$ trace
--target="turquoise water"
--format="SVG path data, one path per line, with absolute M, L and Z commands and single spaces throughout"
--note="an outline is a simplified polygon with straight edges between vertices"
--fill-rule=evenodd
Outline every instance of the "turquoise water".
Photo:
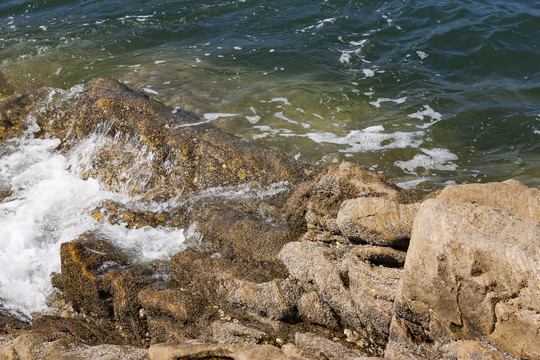
M 425 192 L 450 183 L 482 182 L 514 178 L 540 188 L 540 3 L 533 1 L 327 1 L 227 1 L 39 0 L 35 1 L 3 0 L 0 4 L 0 98 L 30 86 L 69 88 L 101 75 L 116 78 L 170 105 L 190 110 L 228 132 L 274 147 L 302 161 L 324 164 L 348 160 L 379 170 L 405 187 Z

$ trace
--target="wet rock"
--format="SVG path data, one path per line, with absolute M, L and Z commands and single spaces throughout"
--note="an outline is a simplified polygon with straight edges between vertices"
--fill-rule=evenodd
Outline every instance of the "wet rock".
M 209 124 L 203 124 L 198 120 L 175 114 L 166 106 L 128 88 L 114 80 L 101 78 L 90 81 L 81 95 L 73 112 L 54 117 L 50 114 L 38 118 L 39 125 L 50 134 L 61 139 L 63 147 L 73 147 L 93 134 L 98 137 L 93 142 L 95 152 L 83 170 L 84 176 L 97 178 L 112 188 L 135 194 L 143 194 L 148 197 L 155 195 L 165 200 L 180 193 L 222 186 L 232 186 L 245 183 L 267 185 L 283 181 L 298 182 L 312 171 L 310 167 L 294 161 L 278 152 L 224 133 Z
M 343 202 L 336 219 L 338 227 L 342 234 L 351 240 L 356 241 L 361 241 L 382 246 L 389 246 L 401 248 L 406 248 L 411 235 L 412 225 L 418 209 L 418 204 L 401 204 L 386 198 L 370 198 L 360 197 Z
M 89 317 L 63 317 L 51 315 L 43 315 L 34 320 L 32 327 L 33 332 L 48 334 L 52 333 L 66 337 L 71 337 L 76 338 L 89 345 L 108 344 L 122 344 L 132 341 L 132 337 L 129 333 L 127 339 L 119 330 L 116 322 L 108 319 Z
M 61 245 L 61 267 L 62 273 L 60 286 L 65 296 L 72 304 L 74 309 L 104 317 L 112 316 L 113 312 L 112 298 L 109 287 L 109 281 L 106 276 L 111 270 L 118 269 L 130 263 L 128 256 L 117 248 L 111 245 L 103 235 L 97 232 L 88 232 L 79 236 L 76 240 Z
M 464 339 L 473 340 L 487 339 L 517 357 L 540 358 L 540 349 L 538 340 L 540 304 L 540 277 L 539 268 L 540 224 L 522 220 L 501 209 L 473 204 L 445 202 L 439 199 L 424 201 L 415 220 L 403 276 L 397 292 L 389 342 L 386 353 L 389 358 L 438 359 L 444 355 L 443 345 Z M 533 198 L 526 201 L 537 201 Z
M 285 355 L 279 348 L 268 345 L 240 344 L 202 344 L 196 345 L 184 344 L 164 343 L 151 346 L 148 352 L 148 358 L 151 360 L 177 360 L 200 359 L 231 360 L 250 360 L 254 359 L 263 360 L 295 360 L 296 358 Z
M 167 316 L 172 318 L 181 323 L 194 322 L 200 317 L 203 312 L 205 307 L 204 300 L 195 297 L 191 294 L 184 291 L 167 288 L 163 289 L 148 288 L 138 293 L 139 300 L 145 311 L 145 316 Z
M 443 189 L 437 197 L 437 199 L 450 202 L 469 203 L 502 209 L 523 220 L 534 222 L 540 222 L 540 189 L 530 188 L 518 181 L 511 179 L 500 183 L 472 184 L 449 186 Z
M 299 300 L 297 305 L 299 314 L 303 319 L 311 323 L 323 326 L 329 329 L 334 330 L 338 329 L 339 323 L 332 309 L 321 297 L 316 291 L 311 291 L 303 294 Z
M 348 347 L 338 342 L 310 333 L 295 333 L 295 345 L 315 359 L 342 360 L 356 360 L 367 355 L 367 353 L 358 348 L 352 347 Z
M 111 224 L 125 224 L 126 227 L 138 229 L 147 226 L 155 227 L 162 226 L 168 223 L 170 219 L 169 213 L 165 212 L 161 212 L 141 211 L 133 210 L 120 203 L 108 200 L 106 200 L 92 212 L 92 216 L 97 220 L 101 222 L 107 222 Z
M 31 102 L 31 97 L 27 94 L 17 94 L 19 95 L 14 95 L 2 103 L 0 105 L 0 141 L 19 136 L 26 130 L 27 126 L 24 120 L 29 111 L 27 107 Z M 0 87 L 2 79 L 0 76 Z
M 31 324 L 29 319 L 25 319 L 25 318 L 21 316 L 17 316 L 9 311 L 10 310 L 4 309 L 0 304 L 0 334 L 5 334 L 19 330 L 23 330 L 29 328 Z
M 56 334 L 32 333 L 27 333 L 20 336 L 6 344 L 0 350 L 0 359 L 5 360 L 114 360 L 118 359 L 129 360 L 142 360 L 146 359 L 147 350 L 124 345 L 105 345 L 91 346 L 76 341 L 72 338 Z
M 343 201 L 360 197 L 373 198 L 385 198 L 401 204 L 407 204 L 412 202 L 412 198 L 382 175 L 360 166 L 345 162 L 337 166 L 331 166 L 325 170 L 313 180 L 298 186 L 288 202 L 287 219 L 290 229 L 299 236 L 309 230 L 316 233 L 327 232 L 333 235 L 340 235 L 340 230 L 336 220 L 339 210 Z

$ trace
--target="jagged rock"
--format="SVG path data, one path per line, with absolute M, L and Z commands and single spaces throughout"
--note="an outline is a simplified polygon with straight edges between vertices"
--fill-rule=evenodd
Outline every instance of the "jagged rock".
M 518 181 L 512 179 L 498 183 L 498 182 L 483 184 L 472 184 L 449 186 L 443 189 L 437 197 L 439 200 L 451 202 L 468 203 L 498 208 L 502 209 L 523 220 L 540 223 L 540 189 L 530 188 Z
M 223 294 L 229 303 L 233 306 L 256 312 L 271 319 L 285 321 L 297 317 L 296 311 L 296 307 L 300 294 L 300 290 L 296 285 L 285 279 L 278 279 L 268 282 L 257 284 L 243 280 L 234 279 L 226 281 L 222 284 Z
M 356 360 L 369 354 L 356 347 L 348 347 L 338 342 L 310 333 L 301 333 L 299 332 L 295 334 L 295 345 L 315 359 L 342 360 Z
M 308 292 L 311 287 L 333 311 L 339 317 L 340 325 L 354 330 L 365 344 L 366 349 L 375 354 L 382 353 L 386 344 L 389 329 L 394 291 L 400 275 L 401 270 L 370 265 L 359 261 L 350 248 L 338 249 L 311 242 L 292 242 L 285 245 L 279 255 L 280 260 L 285 264 L 292 278 L 298 281 L 299 285 L 304 286 Z
M 385 198 L 401 204 L 407 204 L 412 202 L 411 197 L 382 175 L 360 166 L 345 162 L 337 166 L 330 166 L 312 181 L 299 185 L 288 201 L 287 218 L 290 229 L 299 236 L 309 230 L 319 233 L 325 231 L 338 236 L 340 231 L 336 218 L 343 201 L 360 197 L 373 198 Z
M 359 260 L 368 262 L 374 265 L 379 265 L 387 267 L 398 268 L 403 267 L 406 259 L 406 252 L 398 250 L 388 247 L 374 246 L 370 245 L 357 245 L 351 250 L 354 254 Z
M 151 360 L 177 360 L 200 359 L 233 360 L 251 360 L 255 359 L 262 360 L 299 360 L 298 358 L 287 356 L 278 348 L 268 345 L 240 344 L 200 344 L 198 345 L 184 344 L 164 343 L 151 346 L 148 352 L 148 358 Z
M 105 345 L 91 346 L 77 342 L 72 338 L 63 336 L 56 334 L 30 333 L 26 333 L 6 344 L 0 350 L 0 360 L 114 360 L 118 359 L 127 360 L 146 360 L 147 350 L 124 345 Z
M 95 134 L 94 153 L 88 165 L 81 169 L 82 175 L 99 179 L 111 189 L 124 191 L 133 194 L 156 195 L 164 200 L 186 191 L 198 191 L 212 187 L 252 183 L 267 185 L 283 181 L 298 182 L 312 171 L 311 167 L 290 159 L 278 152 L 222 132 L 209 124 L 203 124 L 198 120 L 175 114 L 166 106 L 126 87 L 115 80 L 100 78 L 91 81 L 80 95 L 79 100 L 73 111 L 57 115 L 48 113 L 41 114 L 37 120 L 42 130 L 62 140 L 62 147 L 71 147 Z M 98 134 L 106 134 L 101 139 Z
M 11 313 L 6 309 L 3 308 L 0 303 L 0 334 L 4 334 L 16 330 L 21 330 L 28 329 L 31 325 L 29 320 L 18 317 Z
M 92 216 L 97 220 L 101 222 L 107 222 L 111 224 L 122 224 L 129 228 L 141 228 L 147 226 L 156 227 L 164 225 L 169 222 L 170 215 L 166 212 L 135 211 L 128 208 L 124 205 L 113 201 L 108 200 L 104 202 L 92 212 Z
M 392 316 L 392 310 L 397 286 L 402 274 L 402 269 L 378 266 L 374 266 L 351 257 L 348 261 L 348 270 L 347 274 L 350 288 L 351 297 L 367 322 L 365 325 L 368 329 L 370 333 L 374 333 L 383 338 L 387 337 L 389 333 Z M 372 326 L 376 331 L 371 330 Z
M 302 318 L 314 324 L 320 325 L 332 330 L 337 329 L 339 325 L 338 321 L 331 307 L 327 304 L 324 301 L 316 291 L 311 291 L 303 294 L 299 300 L 297 305 L 299 314 Z
M 354 241 L 361 241 L 382 246 L 391 246 L 401 248 L 406 248 L 410 238 L 413 221 L 418 209 L 418 204 L 401 204 L 386 198 L 369 198 L 362 197 L 344 201 L 341 206 L 336 221 L 341 233 L 348 238 Z
M 62 273 L 60 286 L 65 296 L 73 305 L 75 309 L 104 317 L 112 316 L 113 310 L 112 299 L 108 285 L 108 279 L 105 279 L 105 275 L 112 270 L 120 268 L 130 263 L 128 256 L 118 249 L 110 244 L 102 234 L 95 232 L 88 232 L 79 236 L 76 240 L 61 245 L 61 267 Z
M 444 353 L 443 345 L 461 340 L 486 339 L 518 357 L 540 358 L 540 343 L 537 338 L 540 331 L 540 275 L 539 267 L 540 224 L 522 220 L 501 209 L 471 204 L 446 202 L 439 199 L 424 201 L 415 220 L 403 276 L 396 297 L 390 336 L 386 354 L 389 358 L 414 359 L 439 359 Z M 527 202 L 536 200 L 527 198 Z

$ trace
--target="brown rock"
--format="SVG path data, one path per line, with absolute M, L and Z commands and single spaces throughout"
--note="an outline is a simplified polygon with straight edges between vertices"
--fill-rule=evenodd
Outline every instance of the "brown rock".
M 308 230 L 319 232 L 327 231 L 333 234 L 340 234 L 336 219 L 340 207 L 343 201 L 360 197 L 377 198 L 383 197 L 403 204 L 412 203 L 411 197 L 382 175 L 360 166 L 345 162 L 337 166 L 330 166 L 312 181 L 298 186 L 288 202 L 287 219 L 290 229 L 297 234 L 302 234 Z
M 5 360 L 114 360 L 118 359 L 127 360 L 142 360 L 146 359 L 147 350 L 123 345 L 105 345 L 91 346 L 74 341 L 73 338 L 65 337 L 52 334 L 26 333 L 18 337 L 0 349 L 0 359 Z
M 462 203 L 469 203 L 502 209 L 523 220 L 540 223 L 540 189 L 530 188 L 518 181 L 511 179 L 500 183 L 496 182 L 483 184 L 472 184 L 449 186 L 443 189 L 437 198 L 442 201 Z
M 360 357 L 360 358 L 369 354 L 356 347 L 348 347 L 342 344 L 311 333 L 295 333 L 295 345 L 316 359 L 341 360 L 355 360 Z
M 390 246 L 403 248 L 407 246 L 411 235 L 412 225 L 418 209 L 418 204 L 402 204 L 386 198 L 369 198 L 362 197 L 345 201 L 341 205 L 336 221 L 339 228 L 342 234 L 352 240 L 358 240 L 377 245 L 384 246 Z
M 285 321 L 297 318 L 296 307 L 300 294 L 300 290 L 296 285 L 285 279 L 278 279 L 268 282 L 257 284 L 247 281 L 235 279 L 233 280 L 225 281 L 222 286 L 225 299 L 234 306 L 256 312 L 271 319 Z
M 225 344 L 248 343 L 254 343 L 252 344 L 260 343 L 267 338 L 267 334 L 254 328 L 249 327 L 238 323 L 230 322 L 217 321 L 212 323 L 211 327 L 212 331 L 212 338 L 214 342 Z
M 374 246 L 370 245 L 358 245 L 352 248 L 352 252 L 359 260 L 363 261 L 368 262 L 374 265 L 381 265 L 387 267 L 398 268 L 403 267 L 406 259 L 406 252 L 398 250 L 388 247 Z
M 203 344 L 197 345 L 166 343 L 151 345 L 147 356 L 151 360 L 179 360 L 198 359 L 235 360 L 251 360 L 255 359 L 262 360 L 292 360 L 299 359 L 285 355 L 279 348 L 268 345 L 240 344 Z
M 90 81 L 81 95 L 74 111 L 64 113 L 59 109 L 60 115 L 47 114 L 38 118 L 39 125 L 50 134 L 61 139 L 63 147 L 71 147 L 93 134 L 102 134 L 93 140 L 94 152 L 88 165 L 80 169 L 86 176 L 99 179 L 111 189 L 151 197 L 154 193 L 164 200 L 185 191 L 197 191 L 211 187 L 230 186 L 246 183 L 265 185 L 283 181 L 298 182 L 311 172 L 310 167 L 294 161 L 275 151 L 221 132 L 210 124 L 200 124 L 199 120 L 173 114 L 171 109 L 158 102 L 131 90 L 114 80 L 101 78 Z
M 306 292 L 315 291 L 338 318 L 341 326 L 349 328 L 358 334 L 358 340 L 364 343 L 364 347 L 374 354 L 381 354 L 384 350 L 388 336 L 392 305 L 394 293 L 401 270 L 374 266 L 360 262 L 349 248 L 334 248 L 312 242 L 292 242 L 285 245 L 279 255 L 280 260 L 285 264 L 292 278 L 305 288 Z M 304 313 L 309 310 L 302 310 L 304 319 L 310 317 Z M 316 311 L 312 313 L 314 317 L 320 317 Z
M 418 358 L 435 359 L 443 355 L 440 346 L 461 339 L 479 339 L 484 337 L 515 355 L 531 358 L 540 358 L 540 343 L 537 338 L 540 331 L 540 280 L 539 264 L 540 224 L 521 220 L 500 209 L 472 204 L 443 202 L 440 198 L 436 200 L 428 200 L 423 203 L 415 220 L 403 276 L 396 298 L 390 338 L 386 353 L 389 358 Z
M 174 319 L 178 322 L 182 323 L 195 322 L 203 313 L 205 307 L 204 300 L 196 297 L 191 294 L 184 291 L 172 289 L 162 289 L 148 288 L 139 292 L 138 297 L 140 304 L 144 308 L 146 316 L 167 316 Z
M 0 141 L 20 136 L 27 127 L 25 119 L 29 111 L 27 108 L 31 101 L 31 97 L 27 94 L 18 94 L 11 97 L 2 103 L 0 105 Z M 0 76 L 0 82 L 3 80 Z
M 86 232 L 73 241 L 61 245 L 61 267 L 62 271 L 61 286 L 65 296 L 73 305 L 75 309 L 105 317 L 113 315 L 113 307 L 111 293 L 105 275 L 112 270 L 122 268 L 130 263 L 128 257 L 120 250 L 110 244 L 102 234 L 95 232 Z
M 297 305 L 299 314 L 302 318 L 314 324 L 320 325 L 332 330 L 338 329 L 339 324 L 331 307 L 327 304 L 324 301 L 316 291 L 311 291 L 303 294 L 299 300 Z

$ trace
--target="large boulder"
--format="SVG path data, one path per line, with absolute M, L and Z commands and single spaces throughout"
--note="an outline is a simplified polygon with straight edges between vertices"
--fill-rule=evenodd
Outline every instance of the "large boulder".
M 99 78 L 91 81 L 80 95 L 78 102 L 72 111 L 45 112 L 38 117 L 38 123 L 44 131 L 62 140 L 62 147 L 71 148 L 85 141 L 90 143 L 84 148 L 87 163 L 81 164 L 77 170 L 84 176 L 100 179 L 109 188 L 135 194 L 158 195 L 162 198 L 169 198 L 183 192 L 196 191 L 212 187 L 237 185 L 243 183 L 254 183 L 264 185 L 283 181 L 298 182 L 312 171 L 310 167 L 290 159 L 278 152 L 222 132 L 209 124 L 205 124 L 198 119 L 177 114 L 164 105 L 130 89 L 114 80 Z
M 477 204 L 453 203 L 441 200 L 446 198 L 443 192 L 438 199 L 424 201 L 415 220 L 403 276 L 396 297 L 390 336 L 386 354 L 389 358 L 412 359 L 438 359 L 445 356 L 448 349 L 463 340 L 473 340 L 502 348 L 517 357 L 540 359 L 540 344 L 538 336 L 540 332 L 540 256 L 538 251 L 540 244 L 540 224 L 519 218 L 500 208 L 509 207 L 524 218 L 531 219 L 529 210 L 524 214 L 508 201 L 496 200 L 497 194 L 493 192 L 490 197 L 474 194 L 474 202 L 498 205 L 498 209 Z M 529 194 L 520 206 L 528 203 L 532 209 L 539 207 L 536 191 L 518 186 L 514 188 L 518 195 L 520 190 Z M 512 185 L 508 184 L 474 188 L 480 191 Z M 454 201 L 472 198 L 453 196 Z
M 503 209 L 525 221 L 540 222 L 540 189 L 530 188 L 516 180 L 511 179 L 500 183 L 472 184 L 449 186 L 443 189 L 437 197 L 439 200 L 460 203 L 469 203 Z

